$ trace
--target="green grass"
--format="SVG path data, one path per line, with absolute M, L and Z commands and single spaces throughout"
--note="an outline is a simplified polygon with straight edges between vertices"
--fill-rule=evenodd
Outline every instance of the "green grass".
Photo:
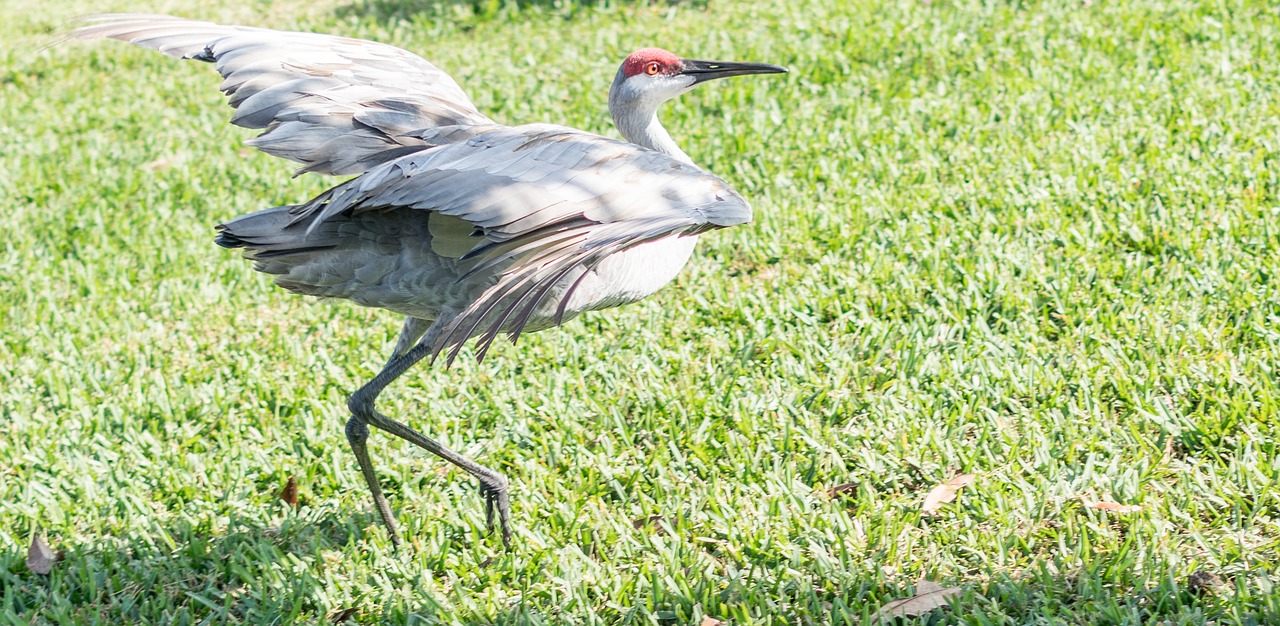
M 256 0 L 223 10 L 210 3 L 3 0 L 0 74 L 0 622 L 44 624 L 321 623 L 349 608 L 358 623 L 698 624 L 704 615 L 736 624 L 858 624 L 924 577 L 965 590 L 952 606 L 922 619 L 929 624 L 1280 624 L 1280 353 L 1280 12 L 1271 1 L 1064 2 L 882 1 L 631 3 Z M 212 242 L 212 225 L 247 211 L 306 198 L 333 182 L 313 175 L 291 180 L 292 164 L 244 149 L 210 68 L 109 42 L 74 43 L 38 53 L 77 14 L 123 8 L 378 39 L 417 51 L 454 75 L 483 110 L 502 122 L 553 121 L 611 134 L 604 95 L 621 56 L 656 43 L 686 55 L 785 63 L 791 75 L 727 80 L 683 97 L 662 118 L 690 155 L 754 201 L 755 224 L 709 235 L 677 283 L 642 304 L 600 313 L 493 350 L 485 363 L 416 368 L 382 398 L 381 407 L 513 478 L 514 550 L 486 533 L 475 483 L 408 444 L 375 433 L 370 450 L 411 547 L 396 554 L 376 519 L 343 434 L 346 395 L 379 368 L 399 327 L 393 314 L 290 296 Z M 935 517 L 920 515 L 924 493 L 959 470 L 978 477 Z M 37 528 L 66 556 L 48 577 L 26 571 L 26 548 Z M 1110 514 L 1083 507 L 1081 497 L 1139 505 L 1139 513 Z M 296 513 L 275 498 L 290 475 L 302 488 Z M 1213 574 L 1221 584 L 1196 590 L 1195 572 Z M 856 487 L 834 500 L 825 491 L 844 482 Z

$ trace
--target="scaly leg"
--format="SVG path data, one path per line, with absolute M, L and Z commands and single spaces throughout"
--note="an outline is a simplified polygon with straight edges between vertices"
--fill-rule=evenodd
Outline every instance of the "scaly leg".
M 430 340 L 423 339 L 411 349 L 392 357 L 377 376 L 351 396 L 348 403 L 352 416 L 346 427 L 347 436 L 380 516 L 397 548 L 402 544 L 393 515 L 377 481 L 365 443 L 368 437 L 370 425 L 397 436 L 418 446 L 453 464 L 479 479 L 486 506 L 486 525 L 489 532 L 494 530 L 494 514 L 496 509 L 504 546 L 510 547 L 510 526 L 509 483 L 504 475 L 477 463 L 471 459 L 448 448 L 403 423 L 377 412 L 375 406 L 376 397 L 393 381 L 415 364 L 431 353 Z M 411 331 L 407 321 L 405 332 Z M 434 334 L 428 331 L 428 339 Z

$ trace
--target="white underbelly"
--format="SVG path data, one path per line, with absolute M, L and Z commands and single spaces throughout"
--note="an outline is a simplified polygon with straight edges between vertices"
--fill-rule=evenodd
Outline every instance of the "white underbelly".
M 609 255 L 583 277 L 581 270 L 570 272 L 549 290 L 539 307 L 526 319 L 525 332 L 532 332 L 552 327 L 585 311 L 604 309 L 635 302 L 652 294 L 675 278 L 691 256 L 698 239 L 694 236 L 673 236 L 646 243 Z M 354 277 L 338 285 L 346 291 L 311 289 L 310 294 L 331 297 L 346 297 L 364 305 L 383 308 L 424 320 L 437 320 L 443 311 L 465 309 L 498 279 L 496 275 L 487 281 L 456 282 L 458 270 L 448 263 L 438 267 L 421 259 L 397 264 L 402 272 L 382 272 L 379 279 L 369 284 Z M 577 282 L 577 287 L 573 290 L 560 315 L 564 295 Z M 362 288 L 352 291 L 352 283 Z
M 642 244 L 610 256 L 601 261 L 572 294 L 565 308 L 567 313 L 577 314 L 584 311 L 604 309 L 638 301 L 654 293 L 673 279 L 685 265 L 693 252 L 698 237 L 693 235 L 680 237 L 674 236 Z

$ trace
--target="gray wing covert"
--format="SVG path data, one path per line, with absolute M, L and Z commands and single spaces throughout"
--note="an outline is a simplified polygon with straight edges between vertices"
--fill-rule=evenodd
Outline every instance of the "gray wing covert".
M 641 243 L 750 222 L 751 212 L 745 200 L 718 177 L 656 151 L 551 124 L 495 129 L 463 142 L 401 157 L 295 208 L 296 222 L 311 221 L 310 228 L 337 214 L 403 207 L 456 217 L 456 225 L 433 233 L 433 251 L 471 264 L 461 279 L 498 275 L 497 282 L 451 320 L 435 346 L 436 355 L 448 347 L 450 362 L 467 339 L 480 335 L 477 354 L 480 359 L 497 335 L 506 331 L 514 341 L 551 294 L 559 299 L 555 324 L 580 280 L 605 257 Z
M 305 164 L 301 171 L 341 175 L 356 174 L 406 154 L 469 136 L 494 122 L 477 111 L 471 101 L 451 77 L 421 57 L 394 46 L 344 37 L 217 24 L 161 15 L 105 14 L 84 18 L 93 24 L 72 31 L 68 38 L 87 39 L 110 38 L 153 49 L 173 57 L 213 62 L 224 80 L 220 87 L 236 110 L 232 124 L 266 131 L 247 143 L 265 152 Z

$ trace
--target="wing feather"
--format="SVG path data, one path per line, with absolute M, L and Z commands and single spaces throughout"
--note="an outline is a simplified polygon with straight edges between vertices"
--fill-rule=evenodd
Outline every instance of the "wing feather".
M 218 24 L 162 15 L 106 14 L 82 18 L 88 24 L 69 33 L 68 38 L 87 39 L 112 38 L 148 48 L 176 58 L 212 61 L 223 78 L 221 88 L 236 111 L 233 124 L 265 131 L 248 143 L 270 154 L 304 164 L 302 170 L 337 175 L 358 174 L 412 152 L 438 145 L 443 141 L 461 141 L 494 125 L 491 119 L 481 114 L 451 77 L 421 57 L 394 46 L 342 37 Z M 429 133 L 435 127 L 450 127 L 448 134 Z

